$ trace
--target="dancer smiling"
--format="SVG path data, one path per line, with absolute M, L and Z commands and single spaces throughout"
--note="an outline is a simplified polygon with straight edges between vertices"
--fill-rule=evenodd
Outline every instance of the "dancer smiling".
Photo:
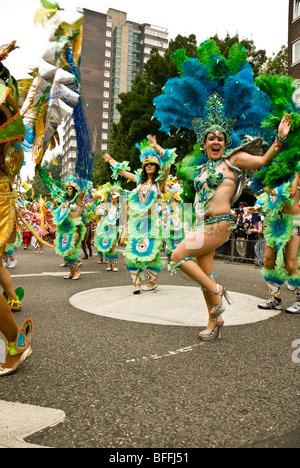
M 165 150 L 158 145 L 155 136 L 148 136 L 148 140 L 144 140 L 141 145 L 137 145 L 141 152 L 140 159 L 142 163 L 142 168 L 134 174 L 128 171 L 130 169 L 127 162 L 119 163 L 106 154 L 104 156 L 105 161 L 110 163 L 114 173 L 114 177 L 117 178 L 119 174 L 128 179 L 137 183 L 137 188 L 131 192 L 128 199 L 129 207 L 128 236 L 125 252 L 127 267 L 130 272 L 134 287 L 134 294 L 138 294 L 141 292 L 141 276 L 143 271 L 146 270 L 148 284 L 142 288 L 143 291 L 151 291 L 157 288 L 158 275 L 165 262 L 160 257 L 160 251 L 162 244 L 160 229 L 160 221 L 158 211 L 158 202 L 162 188 L 169 174 L 171 165 L 174 163 L 176 156 L 175 149 L 171 150 Z
M 269 150 L 263 155 L 261 138 L 252 138 L 261 134 L 261 122 L 272 113 L 272 100 L 254 84 L 250 65 L 247 63 L 245 49 L 237 43 L 231 49 L 227 59 L 222 56 L 214 41 L 207 41 L 198 48 L 198 59 L 189 59 L 182 50 L 175 53 L 172 58 L 178 66 L 181 77 L 168 80 L 164 88 L 164 94 L 154 99 L 156 110 L 154 115 L 162 124 L 161 130 L 168 133 L 173 126 L 178 129 L 182 127 L 195 129 L 200 147 L 206 152 L 202 159 L 202 167 L 196 167 L 194 172 L 196 227 L 177 248 L 171 258 L 175 262 L 174 271 L 179 268 L 191 278 L 202 286 L 209 315 L 208 327 L 199 334 L 201 340 L 210 340 L 221 337 L 224 322 L 220 315 L 224 312 L 223 296 L 230 302 L 229 298 L 224 287 L 215 282 L 213 270 L 213 261 L 215 250 L 226 242 L 234 225 L 231 210 L 232 199 L 237 199 L 243 186 L 243 170 L 256 170 L 269 165 L 277 155 L 283 139 L 289 134 L 292 116 L 285 114 L 278 127 L 278 134 Z M 249 134 L 248 143 L 243 142 L 245 133 Z

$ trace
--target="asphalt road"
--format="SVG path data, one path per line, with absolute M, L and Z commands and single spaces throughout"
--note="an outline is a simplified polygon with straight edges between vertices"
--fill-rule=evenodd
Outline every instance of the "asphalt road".
M 23 303 L 23 310 L 15 315 L 19 325 L 30 315 L 34 321 L 33 356 L 14 374 L 0 380 L 0 399 L 6 401 L 62 410 L 66 416 L 62 423 L 31 435 L 26 442 L 41 446 L 57 448 L 217 448 L 300 447 L 300 416 L 299 412 L 300 380 L 300 353 L 292 347 L 294 342 L 300 339 L 300 316 L 292 316 L 283 312 L 277 317 L 256 323 L 225 327 L 222 340 L 199 344 L 198 336 L 199 330 L 195 327 L 165 326 L 119 320 L 93 315 L 74 308 L 69 304 L 69 298 L 78 292 L 94 288 L 126 285 L 131 281 L 122 257 L 118 273 L 105 272 L 106 265 L 97 265 L 97 257 L 84 261 L 80 281 L 66 281 L 61 277 L 66 271 L 59 267 L 60 260 L 50 248 L 42 255 L 20 249 L 17 254 L 18 264 L 11 272 L 16 286 L 24 285 L 26 293 Z M 236 264 L 216 259 L 215 265 L 219 282 L 230 290 L 259 297 L 266 298 L 266 289 L 259 269 L 249 264 Z M 160 275 L 160 283 L 166 285 L 194 286 L 181 272 L 172 277 L 165 269 Z M 283 286 L 283 299 L 285 307 L 293 303 L 293 294 Z M 245 304 L 241 303 L 240 310 L 241 315 Z

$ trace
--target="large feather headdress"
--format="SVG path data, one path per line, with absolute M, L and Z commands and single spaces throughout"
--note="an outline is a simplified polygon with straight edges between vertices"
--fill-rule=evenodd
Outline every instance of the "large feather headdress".
M 232 46 L 226 59 L 221 53 L 214 40 L 208 40 L 200 45 L 198 49 L 198 58 L 188 58 L 182 49 L 175 52 L 171 58 L 177 65 L 180 73 L 179 77 L 169 79 L 163 89 L 163 94 L 154 99 L 155 110 L 154 115 L 161 123 L 161 130 L 168 134 L 173 126 L 178 130 L 182 127 L 195 130 L 200 146 L 203 145 L 206 134 L 210 131 L 217 133 L 223 132 L 226 136 L 227 148 L 235 148 L 241 146 L 245 134 L 255 136 L 259 133 L 261 121 L 271 112 L 271 101 L 267 94 L 261 91 L 254 83 L 252 68 L 248 62 L 245 48 L 237 43 Z

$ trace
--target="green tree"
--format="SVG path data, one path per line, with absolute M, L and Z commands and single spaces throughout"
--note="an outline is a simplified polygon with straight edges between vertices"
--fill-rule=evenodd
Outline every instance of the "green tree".
M 280 50 L 277 54 L 273 53 L 272 57 L 268 58 L 268 59 L 263 65 L 261 68 L 260 73 L 274 75 L 272 74 L 283 75 L 288 75 L 288 47 L 285 45 L 283 45 Z
M 102 185 L 103 185 L 107 182 L 112 182 L 111 173 L 111 171 L 108 164 L 104 162 L 103 156 L 104 152 L 101 152 L 95 151 L 93 155 L 93 170 L 92 174 L 93 182 L 96 187 Z

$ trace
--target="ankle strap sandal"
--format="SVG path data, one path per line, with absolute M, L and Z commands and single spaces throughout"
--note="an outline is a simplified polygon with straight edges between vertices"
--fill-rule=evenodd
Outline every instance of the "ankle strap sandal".
M 18 329 L 18 333 L 15 342 L 6 342 L 6 348 L 10 356 L 21 355 L 19 360 L 15 367 L 11 368 L 5 368 L 0 366 L 0 376 L 8 375 L 16 371 L 24 361 L 30 357 L 32 353 L 31 345 L 32 336 L 33 322 L 29 317 L 24 323 L 22 327 Z
M 11 356 L 19 354 L 22 354 L 29 347 L 31 343 L 32 335 L 33 324 L 32 319 L 28 318 L 24 323 L 23 326 L 18 329 L 18 333 L 17 337 L 15 341 L 10 343 L 8 342 L 6 343 L 6 347 L 8 351 Z
M 7 294 L 4 292 L 3 291 L 3 296 L 7 301 L 12 311 L 19 311 L 22 309 L 21 302 L 24 297 L 25 293 L 24 288 L 22 287 L 18 287 L 15 291 L 16 297 L 12 299 L 8 298 Z

